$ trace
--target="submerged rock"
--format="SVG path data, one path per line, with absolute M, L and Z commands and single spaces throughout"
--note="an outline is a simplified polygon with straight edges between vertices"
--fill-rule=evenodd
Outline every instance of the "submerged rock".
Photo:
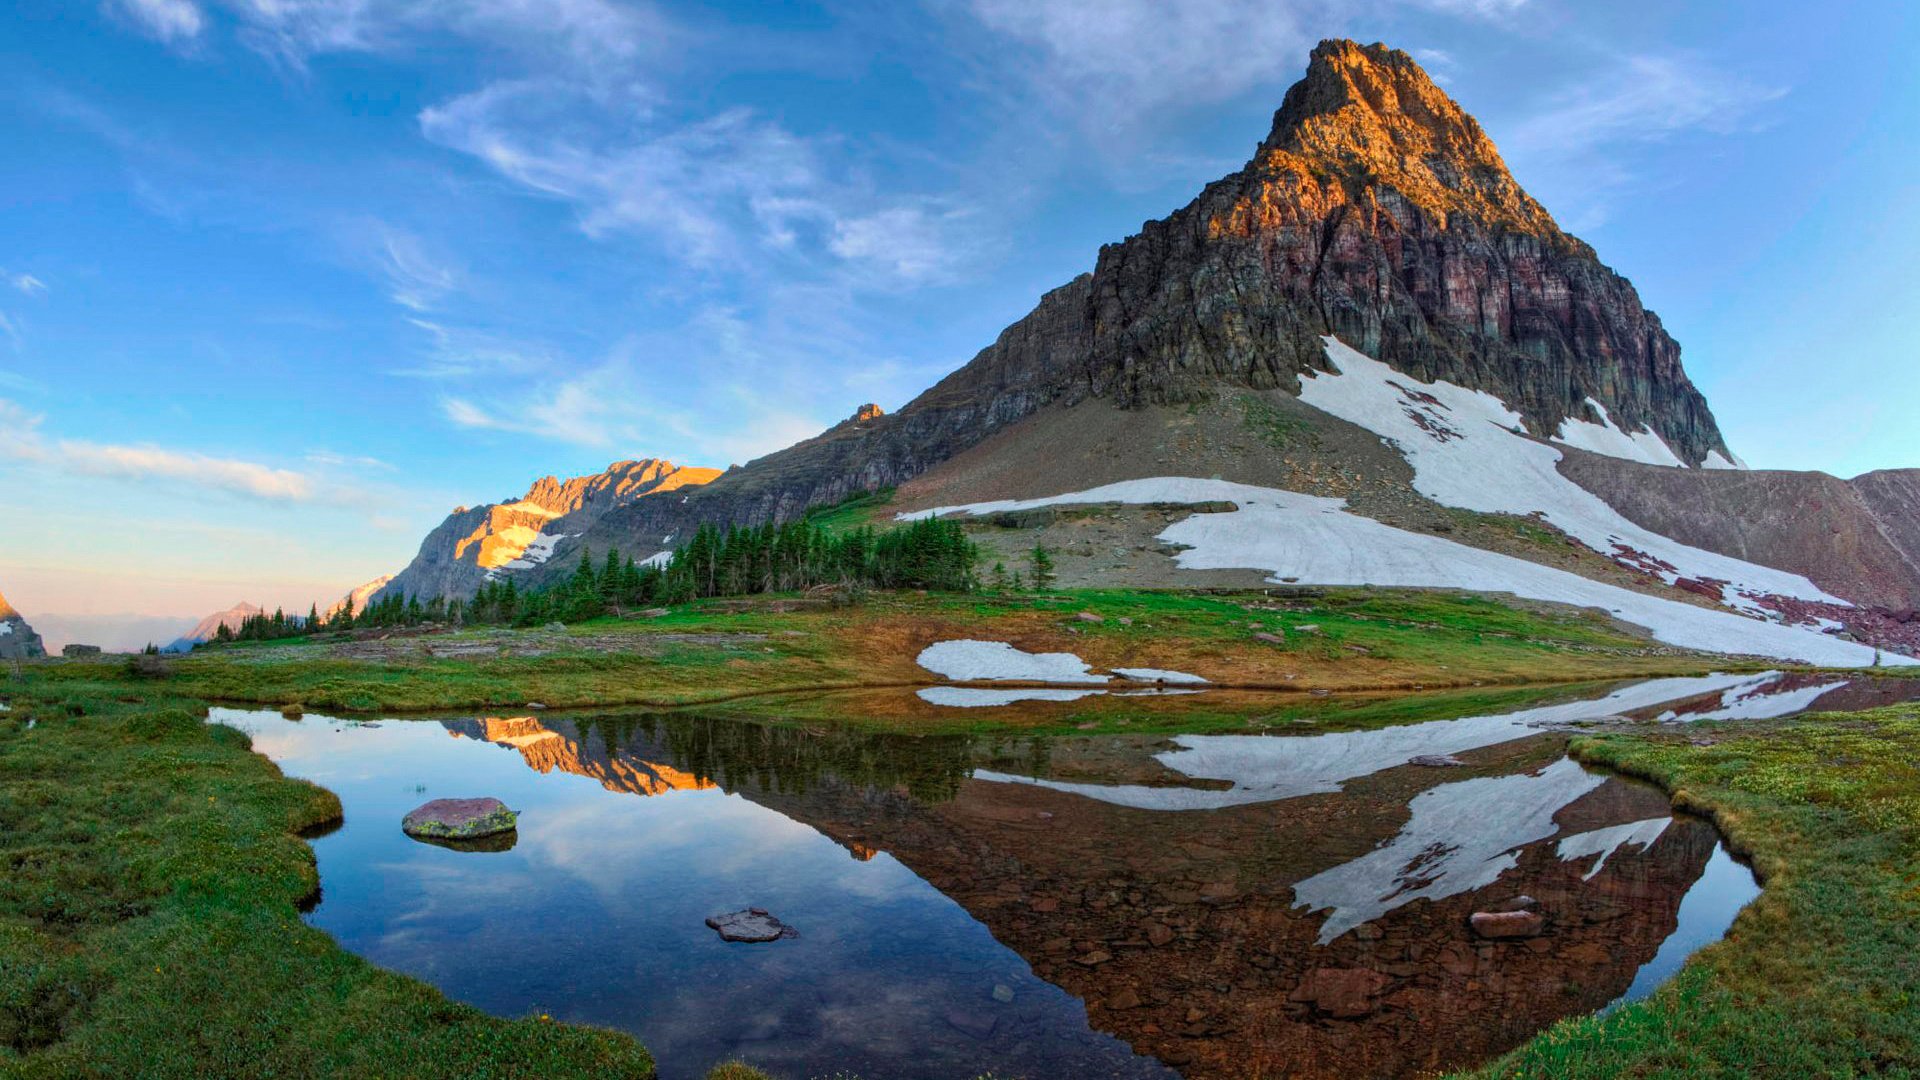
M 1309 972 L 1305 979 L 1289 994 L 1289 1000 L 1310 1005 L 1319 1014 L 1338 1019 L 1358 1019 L 1377 1011 L 1379 994 L 1393 981 L 1380 973 L 1362 969 L 1319 968 Z
M 796 929 L 783 923 L 763 908 L 750 908 L 744 910 L 708 917 L 704 922 L 718 933 L 722 939 L 731 942 L 760 943 L 799 936 Z
M 517 828 L 517 815 L 496 798 L 434 799 L 408 813 L 402 823 L 403 831 L 416 838 L 434 840 L 473 840 L 509 832 Z

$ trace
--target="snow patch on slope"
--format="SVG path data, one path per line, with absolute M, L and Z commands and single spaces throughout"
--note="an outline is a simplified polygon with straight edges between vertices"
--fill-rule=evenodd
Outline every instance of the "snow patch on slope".
M 1446 382 L 1422 383 L 1327 336 L 1325 353 L 1339 374 L 1318 373 L 1302 380 L 1301 401 L 1389 439 L 1415 469 L 1414 488 L 1440 504 L 1482 512 L 1528 516 L 1536 514 L 1592 549 L 1671 584 L 1681 577 L 1721 583 L 1723 603 L 1752 614 L 1765 615 L 1756 598 L 1769 594 L 1843 606 L 1852 606 L 1818 588 L 1807 578 L 1688 546 L 1633 524 L 1604 501 L 1557 472 L 1561 451 L 1525 436 L 1522 418 L 1493 395 Z M 1573 420 L 1561 429 L 1592 446 L 1623 444 L 1625 452 L 1598 451 L 1643 462 L 1672 451 L 1649 432 L 1637 437 L 1619 431 L 1609 420 L 1606 427 Z
M 1111 677 L 1091 673 L 1089 665 L 1072 652 L 1028 653 L 1007 643 L 964 639 L 936 643 L 923 650 L 915 660 L 921 667 L 955 681 L 1022 681 L 1071 684 L 1104 683 Z
M 1715 450 L 1708 452 L 1701 467 L 1705 469 L 1732 470 L 1747 470 L 1748 466 L 1735 454 L 1731 460 Z
M 492 581 L 503 571 L 532 569 L 546 562 L 553 556 L 557 543 L 576 534 L 549 534 L 541 531 L 534 534 L 517 557 L 497 567 L 486 571 L 485 580 Z
M 1631 434 L 1618 427 L 1600 402 L 1590 397 L 1585 402 L 1601 419 L 1599 423 L 1572 418 L 1563 421 L 1553 441 L 1595 453 L 1660 466 L 1685 468 L 1685 464 L 1649 426 Z
M 1413 533 L 1347 512 L 1343 500 L 1217 480 L 1182 477 L 1162 477 L 1119 482 L 1089 490 L 1039 498 L 940 507 L 898 515 L 904 519 L 959 513 L 986 514 L 1064 504 L 1234 502 L 1240 509 L 1230 513 L 1196 514 L 1169 527 L 1157 539 L 1186 547 L 1174 557 L 1184 569 L 1255 569 L 1310 585 L 1366 585 L 1445 588 L 1485 593 L 1511 593 L 1520 597 L 1598 608 L 1651 632 L 1658 640 L 1681 647 L 1837 666 L 1870 666 L 1876 662 L 1875 649 L 1825 634 L 1651 596 L 1553 568 L 1430 535 Z M 1909 665 L 1913 660 L 1887 655 L 1883 662 Z M 1516 440 L 1554 455 L 1557 451 L 1523 440 Z

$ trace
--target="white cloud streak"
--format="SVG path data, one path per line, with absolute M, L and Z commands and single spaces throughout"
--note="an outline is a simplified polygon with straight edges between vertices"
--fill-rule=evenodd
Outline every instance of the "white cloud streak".
M 107 6 L 130 21 L 144 33 L 164 43 L 171 45 L 187 42 L 199 37 L 206 25 L 206 18 L 202 10 L 194 0 L 113 0 Z
M 314 496 L 314 481 L 306 474 L 247 461 L 152 446 L 115 445 L 76 439 L 49 439 L 41 433 L 43 418 L 8 400 L 0 399 L 0 428 L 10 436 L 0 444 L 0 454 L 18 461 L 71 474 L 145 482 L 169 482 L 200 489 L 210 488 L 255 499 L 286 502 L 305 502 Z

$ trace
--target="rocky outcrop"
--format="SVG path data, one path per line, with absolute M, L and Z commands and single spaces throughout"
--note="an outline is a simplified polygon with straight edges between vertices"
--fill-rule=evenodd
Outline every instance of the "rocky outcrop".
M 10 603 L 0 594 L 0 661 L 37 659 L 46 656 L 44 645 L 41 638 Z
M 426 537 L 413 561 L 370 597 L 375 601 L 392 594 L 423 599 L 469 597 L 488 579 L 534 569 L 586 533 L 604 514 L 648 496 L 705 484 L 721 474 L 715 469 L 679 466 L 656 458 L 617 462 L 601 473 L 561 480 L 550 475 L 537 481 L 520 498 L 456 510 Z
M 1863 606 L 1905 611 L 1920 607 L 1920 469 L 1884 470 L 1845 480 L 1817 472 L 1676 469 L 1648 466 L 1568 449 L 1559 467 L 1562 473 L 1604 500 L 1636 524 L 1691 545 L 1768 566 L 1804 574 L 1824 590 Z
M 1568 417 L 1598 421 L 1591 399 L 1624 431 L 1652 430 L 1690 465 L 1727 451 L 1707 404 L 1682 371 L 1678 347 L 1627 281 L 1600 263 L 1591 248 L 1566 233 L 1513 179 L 1487 135 L 1404 52 L 1332 40 L 1314 50 L 1305 78 L 1288 92 L 1271 130 L 1245 168 L 1207 187 L 1190 205 L 1101 251 L 1093 271 L 1055 290 L 975 358 L 892 416 L 857 417 L 809 441 L 732 470 L 687 500 L 641 499 L 604 516 L 586 542 L 638 551 L 703 520 L 723 524 L 790 519 L 812 505 L 898 484 L 1043 408 L 1102 396 L 1124 406 L 1193 401 L 1230 386 L 1295 389 L 1302 372 L 1326 366 L 1319 335 L 1331 334 L 1417 378 L 1441 378 L 1496 394 L 1520 412 L 1536 434 L 1551 435 Z

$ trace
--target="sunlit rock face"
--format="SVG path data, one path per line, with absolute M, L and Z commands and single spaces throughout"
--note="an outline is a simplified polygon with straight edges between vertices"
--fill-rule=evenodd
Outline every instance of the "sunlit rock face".
M 413 562 L 374 596 L 394 594 L 430 599 L 470 597 L 485 581 L 538 568 L 564 549 L 569 551 L 599 518 L 611 510 L 647 496 L 703 485 L 721 474 L 716 469 L 680 466 L 656 458 L 613 463 L 605 472 L 563 480 L 550 476 L 537 480 L 521 498 L 457 510 L 427 536 Z M 629 549 L 628 553 L 641 558 L 654 552 Z
M 0 660 L 36 659 L 46 655 L 42 639 L 4 597 L 0 594 Z
M 790 518 L 809 505 L 903 482 L 1047 406 L 1101 397 L 1126 405 L 1191 401 L 1230 386 L 1296 389 L 1301 373 L 1326 366 L 1319 337 L 1328 333 L 1405 373 L 1492 392 L 1521 414 L 1537 435 L 1550 436 L 1566 421 L 1611 422 L 1626 432 L 1652 431 L 1689 465 L 1729 455 L 1706 402 L 1682 371 L 1678 347 L 1626 280 L 1607 268 L 1514 181 L 1487 135 L 1404 52 L 1332 40 L 1314 49 L 1304 78 L 1288 92 L 1267 136 L 1243 169 L 1208 186 L 1191 204 L 1100 251 L 1093 271 L 1055 290 L 970 362 L 895 414 L 848 425 L 730 473 L 684 504 L 651 498 L 608 516 L 590 538 L 597 545 L 676 532 L 693 520 L 746 522 Z

